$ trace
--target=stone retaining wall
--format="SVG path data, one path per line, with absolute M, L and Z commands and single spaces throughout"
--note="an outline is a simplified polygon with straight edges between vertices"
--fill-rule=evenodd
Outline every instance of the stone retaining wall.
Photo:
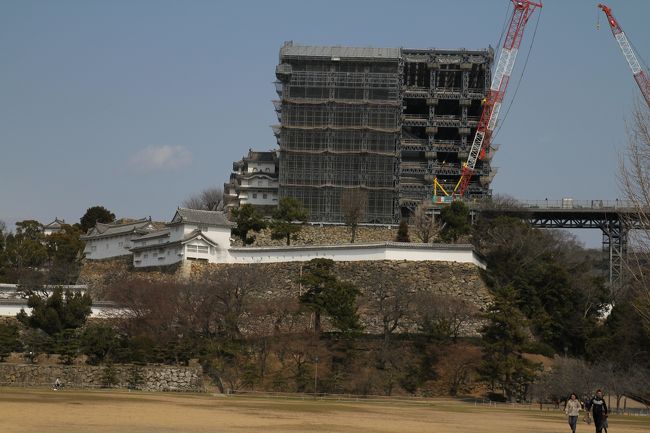
M 292 245 L 333 245 L 346 244 L 350 243 L 351 235 L 349 227 L 340 225 L 311 225 L 307 224 L 302 226 L 300 232 L 296 235 L 296 239 L 292 241 Z M 356 243 L 388 242 L 395 240 L 397 233 L 397 228 L 388 226 L 361 226 L 357 228 Z M 285 239 L 275 240 L 271 239 L 271 229 L 265 229 L 258 233 L 253 232 L 249 232 L 249 236 L 254 236 L 256 241 L 250 246 L 282 246 L 286 245 Z M 240 238 L 233 237 L 232 246 L 242 246 Z M 411 239 L 417 242 L 417 237 L 411 232 Z
M 120 388 L 128 388 L 149 391 L 169 391 L 204 392 L 201 367 L 149 366 L 119 365 L 108 366 L 67 365 L 48 365 L 0 363 L 0 386 L 34 387 L 52 386 L 58 377 L 65 387 L 74 388 L 99 388 L 103 387 Z

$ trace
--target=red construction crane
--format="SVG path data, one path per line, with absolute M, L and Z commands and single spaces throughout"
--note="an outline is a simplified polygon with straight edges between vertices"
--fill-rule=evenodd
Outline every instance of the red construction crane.
M 626 59 L 636 81 L 641 91 L 648 106 L 650 107 L 650 83 L 646 74 L 638 60 L 631 45 L 622 29 L 614 17 L 610 8 L 603 4 L 598 4 L 598 6 L 606 15 L 613 34 L 620 47 L 623 54 Z
M 454 196 L 463 197 L 468 188 L 477 161 L 484 158 L 491 141 L 491 135 L 495 128 L 499 113 L 522 39 L 525 27 L 534 10 L 542 7 L 541 1 L 521 0 L 511 0 L 514 8 L 508 27 L 490 87 L 484 100 L 482 112 L 478 123 L 476 132 L 467 161 L 463 167 L 461 177 L 453 193 Z

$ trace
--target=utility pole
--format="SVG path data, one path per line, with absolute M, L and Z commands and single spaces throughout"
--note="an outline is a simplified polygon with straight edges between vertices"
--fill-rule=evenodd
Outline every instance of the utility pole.
M 314 397 L 316 400 L 317 396 L 317 390 L 318 370 L 318 366 L 319 358 L 320 357 L 316 356 L 314 358 L 315 367 L 314 384 Z

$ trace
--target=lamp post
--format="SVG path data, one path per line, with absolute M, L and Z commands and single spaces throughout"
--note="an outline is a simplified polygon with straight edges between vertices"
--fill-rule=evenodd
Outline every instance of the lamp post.
M 317 390 L 318 370 L 318 366 L 319 358 L 320 357 L 316 356 L 314 358 L 315 367 L 314 384 L 314 397 L 316 400 L 317 396 Z

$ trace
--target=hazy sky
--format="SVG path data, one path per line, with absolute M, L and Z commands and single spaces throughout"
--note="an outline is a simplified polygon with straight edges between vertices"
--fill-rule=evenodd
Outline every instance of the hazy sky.
M 251 149 L 267 150 L 277 146 L 270 125 L 277 122 L 271 101 L 277 97 L 272 84 L 280 47 L 287 39 L 302 44 L 424 48 L 484 48 L 497 45 L 509 0 L 345 1 L 238 1 L 90 0 L 66 1 L 0 0 L 0 218 L 12 226 L 16 220 L 31 218 L 47 223 L 57 216 L 71 223 L 78 221 L 88 207 L 102 204 L 120 217 L 151 217 L 169 221 L 177 205 L 188 195 L 227 181 L 233 162 Z M 545 0 L 533 49 L 513 106 L 495 142 L 502 144 L 493 162 L 500 169 L 493 183 L 493 192 L 523 199 L 613 199 L 620 196 L 617 180 L 618 154 L 625 148 L 625 121 L 640 93 L 603 17 L 596 31 L 596 0 Z M 650 0 L 609 0 L 609 5 L 641 56 L 650 58 Z M 527 30 L 508 94 L 513 97 L 535 28 L 535 15 Z

